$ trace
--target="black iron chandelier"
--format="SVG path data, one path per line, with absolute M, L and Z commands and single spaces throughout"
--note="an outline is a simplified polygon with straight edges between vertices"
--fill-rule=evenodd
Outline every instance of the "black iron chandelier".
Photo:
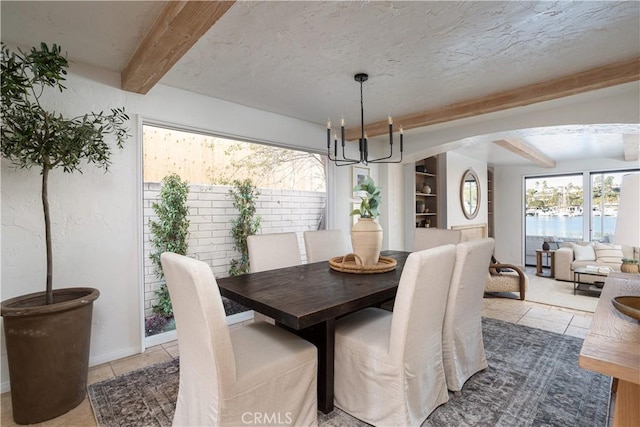
M 389 140 L 390 151 L 388 156 L 370 160 L 368 157 L 368 143 L 364 128 L 363 97 L 363 82 L 368 81 L 368 75 L 364 73 L 359 73 L 354 76 L 355 81 L 360 82 L 361 118 L 361 135 L 359 139 L 359 159 L 354 159 L 350 158 L 345 155 L 345 136 L 344 119 L 341 119 L 340 131 L 341 133 L 342 157 L 338 157 L 338 145 L 337 134 L 334 133 L 333 157 L 331 151 L 331 121 L 327 120 L 327 157 L 338 166 L 351 165 L 361 163 L 366 165 L 370 163 L 399 163 L 402 161 L 403 145 L 403 129 L 400 125 L 400 155 L 399 159 L 390 160 L 393 156 L 393 121 L 391 117 L 388 117 Z

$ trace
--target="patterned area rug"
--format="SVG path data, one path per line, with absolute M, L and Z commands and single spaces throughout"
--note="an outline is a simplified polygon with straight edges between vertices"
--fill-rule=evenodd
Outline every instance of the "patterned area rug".
M 422 425 L 429 426 L 606 426 L 609 398 L 610 378 L 579 368 L 577 362 L 582 343 L 581 339 L 491 319 L 483 319 L 483 333 L 489 368 L 475 375 L 467 381 L 461 393 L 450 393 L 450 401 L 436 409 Z M 89 395 L 99 427 L 132 426 L 171 426 L 178 388 L 179 363 L 176 359 L 89 386 Z M 318 425 L 323 426 L 366 426 L 366 424 L 335 408 L 330 414 L 318 413 Z

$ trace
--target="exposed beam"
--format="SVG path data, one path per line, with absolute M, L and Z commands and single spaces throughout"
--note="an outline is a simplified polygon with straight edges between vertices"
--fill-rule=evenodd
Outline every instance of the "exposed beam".
M 624 161 L 638 161 L 640 157 L 639 155 L 640 149 L 640 135 L 636 134 L 623 134 L 624 150 Z
M 626 83 L 640 80 L 640 56 L 629 60 L 606 65 L 558 78 L 526 86 L 425 111 L 394 118 L 394 122 L 407 130 L 475 116 L 532 104 Z M 388 134 L 388 121 L 384 120 L 364 126 L 369 137 Z M 350 141 L 358 139 L 360 134 L 360 127 L 345 129 L 345 138 Z
M 215 23 L 236 1 L 169 1 L 147 34 L 122 72 L 121 77 L 121 89 L 128 91 L 146 94 L 172 67 Z
M 501 140 L 493 141 L 495 144 L 525 158 L 530 160 L 542 167 L 550 168 L 554 168 L 556 164 L 554 160 L 544 154 L 532 146 L 518 139 L 512 139 L 506 140 Z

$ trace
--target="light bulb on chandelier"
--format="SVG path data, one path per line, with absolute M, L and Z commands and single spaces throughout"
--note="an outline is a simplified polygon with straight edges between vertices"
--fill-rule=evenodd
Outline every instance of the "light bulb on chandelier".
M 337 136 L 334 132 L 333 157 L 331 151 L 331 121 L 327 120 L 327 157 L 338 166 L 351 165 L 361 163 L 366 165 L 370 163 L 399 163 L 402 161 L 403 145 L 403 129 L 400 125 L 400 159 L 389 160 L 393 157 L 393 120 L 389 115 L 388 119 L 389 139 L 390 151 L 388 156 L 375 159 L 369 160 L 368 155 L 368 140 L 364 128 L 363 95 L 363 82 L 368 81 L 368 75 L 364 73 L 359 73 L 354 76 L 355 81 L 360 82 L 361 126 L 361 134 L 359 140 L 359 159 L 355 159 L 347 157 L 345 151 L 345 137 L 344 118 L 341 119 L 340 131 L 341 135 L 342 157 L 338 157 L 338 140 Z

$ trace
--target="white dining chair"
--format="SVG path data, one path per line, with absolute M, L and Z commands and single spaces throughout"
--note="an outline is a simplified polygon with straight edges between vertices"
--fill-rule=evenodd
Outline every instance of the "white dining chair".
M 253 273 L 298 265 L 301 265 L 302 261 L 297 236 L 295 232 L 288 232 L 286 233 L 277 233 L 253 235 L 247 237 L 247 246 L 249 258 L 250 271 Z M 274 324 L 275 320 L 261 313 L 254 311 L 254 321 L 265 321 Z
M 302 260 L 300 252 L 296 233 L 291 232 L 285 233 L 277 233 L 252 235 L 247 237 L 247 245 L 249 256 L 250 272 L 258 272 L 293 266 L 302 264 Z
M 314 231 L 305 231 L 303 234 L 305 245 L 306 255 L 308 263 L 327 261 L 332 258 L 337 256 L 346 255 L 348 252 L 346 248 L 345 239 L 341 230 L 318 230 Z
M 390 426 L 420 425 L 436 407 L 449 400 L 442 361 L 442 327 L 447 297 L 455 259 L 455 245 L 447 245 L 410 254 L 405 263 L 397 290 L 396 305 L 393 313 L 377 308 L 367 308 L 344 317 L 336 322 L 335 333 L 335 362 L 334 401 L 336 406 L 355 417 L 373 425 Z
M 447 244 L 457 244 L 461 242 L 462 235 L 460 230 L 456 230 L 432 228 L 415 228 L 414 232 L 413 251 L 419 251 Z
M 475 373 L 488 367 L 483 343 L 481 319 L 482 304 L 488 269 L 494 248 L 494 239 L 488 238 L 466 242 L 456 245 L 456 260 L 448 296 L 443 331 L 443 354 L 445 371 L 448 389 L 452 391 L 460 391 L 467 380 Z
M 237 426 L 264 422 L 264 415 L 278 414 L 280 422 L 308 426 L 317 424 L 317 351 L 315 346 L 287 331 L 264 322 L 252 323 L 230 330 L 226 322 L 225 312 L 217 284 L 210 267 L 204 262 L 172 253 L 162 253 L 161 261 L 174 312 L 180 357 L 180 372 L 178 398 L 173 422 L 173 426 Z
M 461 240 L 461 233 L 459 230 L 455 230 L 431 228 L 415 228 L 414 231 L 413 252 L 424 250 L 448 244 L 458 244 Z M 381 308 L 392 312 L 394 308 L 394 301 L 393 299 L 381 305 Z

